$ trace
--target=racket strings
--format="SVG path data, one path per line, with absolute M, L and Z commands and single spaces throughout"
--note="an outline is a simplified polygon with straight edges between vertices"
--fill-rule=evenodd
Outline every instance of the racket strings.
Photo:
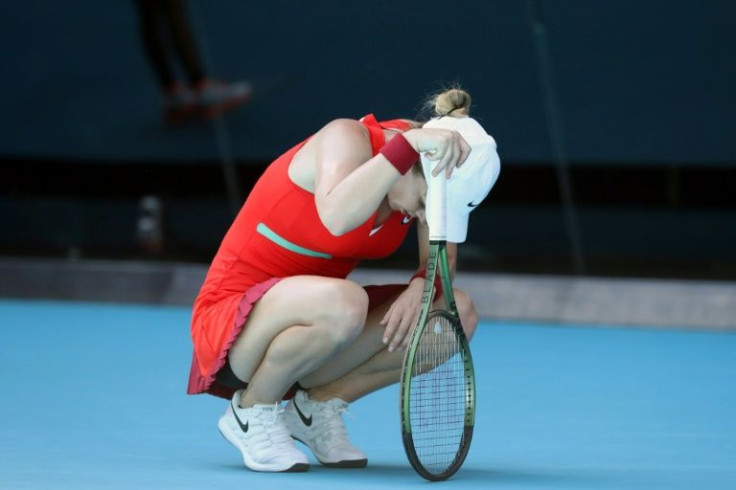
M 462 344 L 456 333 L 453 320 L 445 316 L 430 316 L 418 345 L 412 375 L 410 394 L 410 415 L 413 441 L 416 453 L 422 465 L 430 472 L 440 474 L 452 465 L 461 447 L 465 432 L 467 388 Z

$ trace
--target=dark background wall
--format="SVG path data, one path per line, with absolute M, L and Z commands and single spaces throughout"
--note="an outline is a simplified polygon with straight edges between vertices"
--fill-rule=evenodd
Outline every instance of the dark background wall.
M 514 0 L 480 1 L 269 2 L 191 1 L 191 13 L 201 50 L 212 75 L 227 79 L 249 78 L 256 87 L 255 100 L 224 118 L 243 195 L 268 161 L 333 117 L 358 117 L 371 111 L 384 118 L 416 115 L 425 96 L 445 84 L 459 82 L 475 96 L 475 114 L 497 139 L 504 167 L 498 185 L 475 219 L 467 254 L 468 264 L 510 270 L 569 272 L 569 242 L 563 220 L 530 25 L 528 3 Z M 542 1 L 562 125 L 589 272 L 605 274 L 670 275 L 736 278 L 736 200 L 730 186 L 736 167 L 736 144 L 733 116 L 736 112 L 736 32 L 733 28 L 736 6 L 732 1 L 570 1 Z M 220 167 L 223 154 L 214 126 L 207 123 L 169 130 L 160 123 L 159 96 L 141 47 L 133 2 L 70 2 L 34 1 L 4 4 L 0 27 L 3 45 L 0 101 L 4 110 L 0 144 L 2 193 L 0 216 L 7 224 L 0 245 L 7 254 L 134 255 L 138 198 L 149 193 L 160 195 L 166 204 L 170 241 L 165 258 L 207 260 L 231 218 Z
M 222 77 L 250 77 L 261 91 L 259 101 L 231 118 L 235 155 L 246 160 L 269 159 L 334 116 L 358 116 L 371 111 L 385 117 L 414 115 L 423 97 L 444 82 L 460 81 L 477 99 L 476 113 L 497 137 L 505 161 L 546 161 L 552 158 L 545 127 L 525 0 L 496 0 L 445 2 L 437 0 L 353 2 L 327 0 L 318 2 L 217 1 L 192 3 L 195 25 L 212 71 Z M 557 1 L 543 3 L 570 159 L 585 162 L 615 162 L 734 163 L 736 156 L 733 116 L 736 111 L 736 32 L 733 28 L 736 5 L 729 1 Z M 116 160 L 129 159 L 217 157 L 211 141 L 186 134 L 160 136 L 155 128 L 157 93 L 140 47 L 132 1 L 104 2 L 81 0 L 72 3 L 34 0 L 4 4 L 2 24 L 4 81 L 1 95 L 7 126 L 0 134 L 0 150 L 3 154 Z

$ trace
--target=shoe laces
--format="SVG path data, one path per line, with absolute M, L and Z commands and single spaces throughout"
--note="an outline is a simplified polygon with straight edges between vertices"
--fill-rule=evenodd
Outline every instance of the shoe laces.
M 341 414 L 347 414 L 352 418 L 356 418 L 347 410 L 348 404 L 340 399 L 334 399 L 321 403 L 316 403 L 318 409 L 320 413 L 322 435 L 321 439 L 330 441 L 331 444 L 339 443 L 349 444 L 347 431 Z
M 283 412 L 283 408 L 280 407 L 279 404 L 275 404 L 271 405 L 264 406 L 259 410 L 255 410 L 254 418 L 260 422 L 267 426 L 274 424 L 278 419 L 279 414 Z
M 263 429 L 254 440 L 257 445 L 262 448 L 270 446 L 282 446 L 286 444 L 290 445 L 293 444 L 289 431 L 280 415 L 284 412 L 284 409 L 275 403 L 272 410 L 257 410 L 253 418 L 259 422 Z

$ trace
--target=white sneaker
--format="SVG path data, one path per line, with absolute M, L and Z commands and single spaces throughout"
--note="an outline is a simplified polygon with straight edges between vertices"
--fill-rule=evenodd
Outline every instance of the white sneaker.
M 235 394 L 223 416 L 219 420 L 218 427 L 223 436 L 232 444 L 241 451 L 245 465 L 252 470 L 266 472 L 291 472 L 306 471 L 309 467 L 308 457 L 296 447 L 284 422 L 283 411 L 278 404 L 266 405 L 257 405 L 244 409 L 237 406 L 240 395 L 240 390 Z
M 294 397 L 287 405 L 284 411 L 285 422 L 293 438 L 307 445 L 321 464 L 329 467 L 358 468 L 366 466 L 367 459 L 364 453 L 349 442 L 346 429 L 342 417 L 342 413 L 347 411 L 348 403 L 338 398 L 334 398 L 324 402 L 310 400 L 305 391 L 299 390 Z

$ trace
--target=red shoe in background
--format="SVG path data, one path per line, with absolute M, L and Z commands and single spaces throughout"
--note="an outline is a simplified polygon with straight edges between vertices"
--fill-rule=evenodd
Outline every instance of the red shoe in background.
M 252 85 L 248 82 L 244 81 L 232 82 L 224 82 L 208 79 L 206 79 L 194 85 L 194 92 L 195 100 L 200 117 L 207 119 L 213 118 L 223 114 L 248 101 L 251 99 L 253 91 Z
M 181 124 L 192 119 L 196 116 L 197 107 L 197 98 L 194 92 L 186 86 L 180 83 L 176 83 L 169 87 L 164 94 L 163 100 L 164 122 L 168 125 L 174 125 Z

